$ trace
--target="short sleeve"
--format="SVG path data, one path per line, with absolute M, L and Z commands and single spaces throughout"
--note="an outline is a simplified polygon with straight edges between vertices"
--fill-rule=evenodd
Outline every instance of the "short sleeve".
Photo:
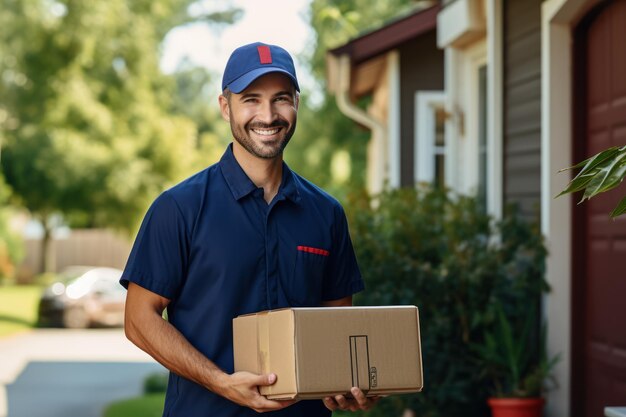
M 354 294 L 364 289 L 364 284 L 358 266 L 351 239 L 349 233 L 347 221 L 345 214 L 341 206 L 337 204 L 334 213 L 335 218 L 333 230 L 333 245 L 329 257 L 328 268 L 326 272 L 322 297 L 323 301 L 328 301 L 340 299 Z
M 175 297 L 183 283 L 187 268 L 189 248 L 189 232 L 184 218 L 174 198 L 166 192 L 158 197 L 149 209 L 144 218 L 130 254 L 127 264 L 120 280 L 121 284 L 127 288 L 130 281 L 157 294 L 170 299 Z

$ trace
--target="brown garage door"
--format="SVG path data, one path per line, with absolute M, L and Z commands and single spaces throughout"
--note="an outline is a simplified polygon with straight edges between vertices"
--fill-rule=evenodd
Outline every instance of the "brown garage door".
M 604 416 L 603 408 L 608 405 L 626 406 L 626 216 L 620 217 L 614 222 L 607 215 L 626 193 L 626 187 L 623 183 L 619 188 L 575 208 L 574 248 L 575 254 L 574 271 L 574 315 L 572 415 L 589 417 Z M 587 157 L 611 146 L 626 144 L 626 0 L 606 1 L 590 13 L 577 29 L 574 53 L 577 58 L 574 97 L 579 118 L 575 123 L 577 157 Z

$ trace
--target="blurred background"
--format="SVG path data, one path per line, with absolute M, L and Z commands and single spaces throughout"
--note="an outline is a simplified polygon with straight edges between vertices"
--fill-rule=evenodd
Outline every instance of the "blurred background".
M 385 5 L 386 16 L 376 9 L 323 19 L 324 15 L 337 10 L 323 2 L 297 1 L 290 2 L 132 1 L 116 1 L 99 4 L 85 2 L 6 0 L 2 5 L 0 118 L 2 151 L 1 191 L 2 209 L 2 248 L 0 275 L 3 279 L 28 284 L 43 272 L 59 272 L 69 265 L 90 265 L 123 266 L 130 242 L 149 203 L 163 190 L 218 160 L 230 140 L 229 126 L 220 118 L 217 105 L 222 70 L 231 51 L 239 45 L 257 40 L 284 45 L 298 60 L 298 72 L 304 86 L 297 138 L 288 149 L 287 159 L 292 167 L 342 199 L 350 188 L 363 187 L 364 153 L 359 141 L 367 141 L 365 132 L 340 115 L 325 88 L 324 56 L 329 40 L 347 39 L 362 29 L 391 16 L 397 11 L 394 4 Z M 319 9 L 318 18 L 312 18 L 312 11 Z
M 217 107 L 222 71 L 233 48 L 256 41 L 283 45 L 294 57 L 302 91 L 297 132 L 284 153 L 289 166 L 342 201 L 367 289 L 354 299 L 360 305 L 413 304 L 420 306 L 426 388 L 422 394 L 389 397 L 365 416 L 488 416 L 490 397 L 538 398 L 547 416 L 601 416 L 607 406 L 626 406 L 625 258 L 626 216 L 608 217 L 614 207 L 626 207 L 624 184 L 614 189 L 626 175 L 626 65 L 626 0 L 224 0 L 0 0 L 0 417 L 125 417 L 161 416 L 165 370 L 125 340 L 121 329 L 124 291 L 116 284 L 145 211 L 160 192 L 219 160 L 232 136 Z M 555 199 L 572 177 L 559 171 L 608 148 L 613 149 L 595 173 L 600 179 L 580 178 L 604 194 L 580 206 L 569 194 Z

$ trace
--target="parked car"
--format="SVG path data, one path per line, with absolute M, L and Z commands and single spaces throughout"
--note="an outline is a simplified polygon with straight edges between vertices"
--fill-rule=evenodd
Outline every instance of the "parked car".
M 85 328 L 95 326 L 105 326 L 109 327 L 123 326 L 126 291 L 119 283 L 122 271 L 118 269 L 105 267 L 73 267 L 61 273 L 61 279 L 45 289 L 40 300 L 38 318 L 40 326 L 59 326 L 69 328 Z

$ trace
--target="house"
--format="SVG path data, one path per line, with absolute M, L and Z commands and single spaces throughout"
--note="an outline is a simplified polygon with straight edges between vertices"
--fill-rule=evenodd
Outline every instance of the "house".
M 525 217 L 539 216 L 548 247 L 547 278 L 553 290 L 546 297 L 543 310 L 549 326 L 548 343 L 549 352 L 562 354 L 555 373 L 560 385 L 549 394 L 547 412 L 551 416 L 599 416 L 606 405 L 626 405 L 626 267 L 626 215 L 612 222 L 607 215 L 626 192 L 625 184 L 580 206 L 569 196 L 554 198 L 568 184 L 570 174 L 557 172 L 608 147 L 626 143 L 626 0 L 447 0 L 404 19 L 431 21 L 422 32 L 414 22 L 410 39 L 390 36 L 402 21 L 398 21 L 329 52 L 329 86 L 345 114 L 372 130 L 371 150 L 368 162 L 368 184 L 375 193 L 385 179 L 397 187 L 423 180 L 441 181 L 458 192 L 477 194 L 491 215 L 500 218 L 506 203 L 518 203 Z M 438 54 L 425 45 L 436 31 L 436 46 L 443 54 L 443 84 L 416 85 L 419 79 L 435 80 L 431 57 Z M 340 103 L 359 96 L 364 91 L 374 91 L 372 107 L 365 115 L 350 111 L 350 103 Z M 368 70 L 384 57 L 387 72 Z M 414 65 L 404 73 L 405 60 Z M 415 96 L 411 105 L 404 95 Z
M 355 121 L 372 130 L 372 137 L 368 149 L 367 187 L 373 192 L 381 191 L 386 181 L 391 187 L 410 186 L 420 180 L 431 181 L 435 179 L 432 175 L 417 177 L 415 167 L 422 166 L 414 160 L 418 153 L 415 141 L 416 129 L 425 128 L 428 123 L 433 134 L 437 125 L 442 133 L 443 120 L 444 54 L 436 45 L 436 22 L 439 5 L 400 18 L 389 25 L 360 37 L 329 52 L 327 59 L 328 90 L 337 97 L 339 109 Z M 373 98 L 366 112 L 352 103 L 356 100 L 367 95 Z M 426 114 L 417 117 L 419 111 Z M 436 144 L 433 136 L 432 145 Z

